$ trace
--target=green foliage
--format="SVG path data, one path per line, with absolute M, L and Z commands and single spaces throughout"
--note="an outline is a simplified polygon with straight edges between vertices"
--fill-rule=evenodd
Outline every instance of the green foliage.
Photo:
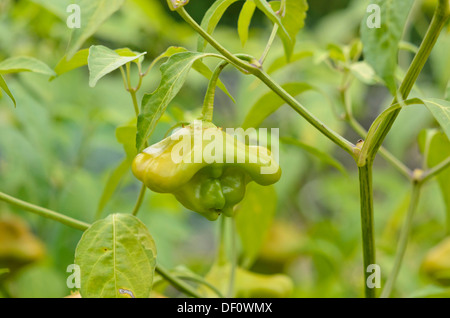
M 212 34 L 218 23 L 228 7 L 232 4 L 238 0 L 217 0 L 208 10 L 205 14 L 203 18 L 200 26 L 210 34 Z M 206 40 L 199 36 L 197 47 L 197 51 L 202 52 L 205 50 L 207 44 Z
M 374 215 L 377 262 L 382 268 L 382 285 L 395 258 L 397 238 L 410 200 L 410 174 L 426 173 L 449 159 L 449 34 L 442 32 L 408 100 L 387 108 L 425 34 L 431 11 L 410 11 L 413 1 L 286 1 L 285 13 L 279 12 L 281 1 L 249 0 L 187 1 L 180 4 L 229 52 L 245 52 L 257 68 L 262 51 L 269 52 L 261 69 L 271 76 L 263 83 L 252 75 L 264 73 L 259 69 L 237 70 L 231 62 L 222 74 L 215 100 L 214 122 L 221 127 L 280 127 L 280 163 L 283 173 L 279 183 L 265 188 L 250 182 L 245 198 L 236 209 L 236 223 L 240 241 L 235 245 L 236 266 L 229 262 L 206 276 L 218 253 L 213 243 L 218 234 L 214 225 L 182 207 L 172 196 L 146 191 L 140 206 L 139 219 L 130 215 L 137 204 L 141 184 L 129 171 L 137 151 L 162 139 L 175 127 L 199 117 L 206 87 L 216 65 L 221 54 L 203 52 L 208 44 L 162 0 L 80 0 L 82 28 L 71 30 L 66 26 L 68 1 L 35 0 L 23 1 L 4 0 L 0 4 L 0 29 L 5 31 L 0 38 L 0 91 L 21 107 L 12 108 L 9 99 L 0 99 L 0 191 L 79 220 L 95 223 L 81 236 L 79 231 L 30 214 L 19 207 L 0 203 L 0 214 L 17 214 L 46 247 L 42 262 L 31 261 L 27 267 L 0 269 L 1 297 L 63 297 L 69 295 L 66 267 L 75 261 L 82 266 L 82 297 L 181 296 L 162 276 L 154 277 L 156 251 L 154 237 L 158 248 L 158 262 L 177 269 L 168 272 L 211 297 L 229 293 L 233 265 L 240 296 L 275 295 L 262 279 L 281 273 L 284 278 L 277 283 L 284 295 L 299 297 L 360 297 L 364 287 L 361 272 L 361 237 L 358 182 L 354 159 L 344 153 L 286 105 L 284 100 L 265 84 L 274 81 L 324 125 L 353 144 L 365 137 L 364 130 L 382 123 L 393 111 L 402 110 L 382 146 L 407 167 L 403 174 L 392 159 L 387 162 L 378 156 L 373 168 Z M 393 297 L 448 297 L 449 289 L 430 285 L 419 268 L 425 256 L 450 230 L 449 166 L 424 184 L 404 259 L 393 293 Z M 381 29 L 367 27 L 367 5 L 373 3 L 381 6 Z M 138 106 L 124 88 L 121 72 L 113 71 L 133 65 L 124 78 L 137 86 L 134 97 L 143 102 Z M 274 43 L 266 43 L 274 26 L 278 29 Z M 245 290 L 249 272 L 257 287 Z M 152 290 L 151 281 L 162 281 Z M 133 107 L 141 111 L 137 119 Z
M 361 37 L 364 47 L 364 58 L 374 69 L 378 76 L 382 78 L 393 95 L 398 88 L 395 81 L 395 74 L 397 66 L 397 58 L 398 48 L 403 32 L 406 20 L 414 2 L 413 0 L 398 1 L 382 0 L 374 0 L 369 3 L 379 6 L 380 10 L 378 18 L 380 22 L 380 27 L 369 27 L 368 22 L 373 23 L 377 12 L 369 11 L 362 20 L 361 25 Z
M 246 0 L 239 15 L 238 24 L 238 32 L 241 42 L 242 46 L 244 47 L 247 42 L 248 38 L 249 28 L 252 18 L 256 8 L 256 5 L 254 0 Z
M 95 222 L 89 229 L 85 231 L 77 247 L 75 254 L 75 264 L 80 265 L 81 277 L 81 296 L 89 298 L 131 298 L 149 298 L 154 274 L 156 259 L 156 247 L 152 237 L 143 223 L 131 215 L 119 214 L 112 214 L 105 219 Z
M 104 76 L 126 64 L 133 61 L 139 60 L 142 56 L 146 54 L 145 52 L 143 53 L 136 54 L 128 50 L 125 55 L 121 55 L 103 46 L 92 46 L 89 50 L 88 63 L 90 74 L 89 86 L 94 87 L 99 80 Z

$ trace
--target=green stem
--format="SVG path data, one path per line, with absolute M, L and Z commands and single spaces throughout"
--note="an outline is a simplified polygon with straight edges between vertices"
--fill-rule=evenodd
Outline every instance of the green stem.
M 341 101 L 344 104 L 345 114 L 344 118 L 350 126 L 356 132 L 365 139 L 367 136 L 367 132 L 362 126 L 356 119 L 353 115 L 352 106 L 351 95 L 349 94 L 349 90 L 354 77 L 350 76 L 350 71 L 346 70 L 343 75 L 342 82 L 339 88 L 340 95 Z M 380 147 L 380 154 L 400 172 L 406 177 L 410 180 L 412 180 L 412 171 L 404 164 L 391 153 L 383 147 Z
M 144 184 L 142 184 L 137 201 L 133 210 L 132 213 L 133 216 L 136 216 L 139 211 L 139 210 L 141 206 L 145 195 L 146 187 Z
M 226 243 L 225 245 L 226 233 L 226 220 L 224 216 L 222 216 L 220 221 L 219 238 L 219 246 L 218 250 L 217 263 L 220 265 L 226 264 L 227 262 Z
M 72 218 L 51 210 L 29 203 L 13 197 L 1 192 L 0 193 L 0 200 L 28 211 L 36 214 L 59 222 L 73 228 L 84 231 L 90 226 L 89 224 Z
M 277 34 L 279 28 L 279 24 L 274 24 L 270 37 L 263 53 L 259 61 L 260 65 L 264 65 L 263 64 L 271 48 Z M 277 13 L 280 17 L 284 17 L 285 16 L 286 4 L 286 0 L 281 0 L 280 8 L 278 12 Z
M 209 82 L 203 105 L 202 112 L 202 120 L 210 122 L 212 121 L 213 115 L 214 104 L 216 87 L 219 79 L 220 74 L 225 67 L 229 64 L 228 61 L 222 61 L 215 69 L 213 73 Z
M 132 99 L 134 110 L 137 118 L 138 115 L 139 117 L 139 113 L 140 113 L 137 99 L 136 95 L 136 91 L 134 89 L 130 89 L 129 91 Z
M 410 234 L 413 217 L 419 201 L 421 186 L 422 183 L 418 182 L 414 182 L 411 196 L 411 200 L 408 209 L 405 221 L 400 234 L 397 251 L 395 257 L 394 265 L 392 270 L 387 280 L 384 288 L 382 292 L 380 297 L 385 298 L 390 297 L 390 295 L 394 286 L 400 270 L 404 256 L 407 247 L 408 239 Z
M 367 164 L 361 167 L 358 167 L 359 174 L 360 188 L 361 221 L 364 266 L 365 290 L 365 294 L 367 298 L 375 298 L 375 289 L 368 286 L 368 279 L 370 275 L 367 270 L 370 264 L 375 264 L 375 246 L 374 233 L 373 210 L 372 172 L 372 164 Z
M 231 256 L 230 254 L 231 262 L 231 266 L 229 282 L 228 294 L 228 298 L 229 298 L 233 297 L 233 293 L 234 289 L 236 275 L 237 261 L 237 249 L 236 234 L 237 236 L 236 229 L 235 218 L 231 218 Z
M 254 69 L 258 69 L 256 67 L 249 64 L 240 59 L 233 54 L 227 50 L 220 44 L 197 23 L 187 12 L 183 7 L 176 10 L 176 11 L 189 25 L 206 40 L 219 52 L 228 59 L 230 60 L 230 63 L 241 69 L 243 69 L 249 72 Z
M 355 145 L 354 145 L 343 137 L 334 131 L 329 128 L 310 112 L 276 82 L 272 80 L 268 74 L 261 70 L 258 70 L 254 75 L 258 78 L 264 83 L 273 91 L 283 99 L 286 103 L 318 130 L 329 139 L 346 151 L 355 158 Z
M 225 298 L 223 294 L 213 285 L 201 277 L 186 275 L 177 275 L 177 277 L 181 279 L 188 280 L 201 284 L 207 287 L 211 290 L 220 298 Z
M 127 81 L 128 89 L 131 90 L 132 88 L 131 81 L 130 62 L 126 64 L 126 71 Z
M 125 70 L 124 72 L 123 66 L 120 66 L 120 69 L 119 67 L 123 81 L 124 87 L 126 91 L 127 89 L 127 92 L 129 88 L 128 87 L 126 77 Z
M 442 161 L 442 162 L 426 171 L 425 171 L 421 177 L 420 182 L 423 183 L 427 181 L 441 172 L 446 169 L 450 167 L 450 157 L 447 158 Z
M 171 284 L 174 287 L 178 290 L 189 296 L 191 296 L 195 298 L 202 298 L 202 297 L 194 288 L 171 274 L 170 272 L 160 265 L 157 265 L 155 271 Z
M 450 16 L 448 0 L 446 1 L 441 1 L 437 7 L 427 32 L 406 74 L 404 79 L 399 88 L 399 96 L 404 100 L 407 98 L 411 90 L 426 62 L 439 36 L 442 29 Z M 401 107 L 393 112 L 378 125 L 373 125 L 369 130 L 368 136 L 370 140 L 370 142 L 364 144 L 361 154 L 362 158 L 361 162 L 365 162 L 367 158 L 371 163 L 377 152 L 396 119 L 401 109 Z M 395 105 L 398 101 L 396 96 L 390 105 Z
M 386 149 L 382 146 L 379 150 L 380 153 L 385 159 L 387 161 L 401 173 L 407 178 L 412 181 L 412 170 L 409 168 L 402 162 Z M 358 133 L 361 137 L 365 138 L 367 134 L 367 132 L 356 119 L 352 116 L 348 117 L 348 122 L 354 131 Z
M 273 27 L 270 37 L 263 53 L 259 61 L 259 62 L 262 66 L 271 48 L 277 34 L 279 28 L 278 24 L 275 24 Z

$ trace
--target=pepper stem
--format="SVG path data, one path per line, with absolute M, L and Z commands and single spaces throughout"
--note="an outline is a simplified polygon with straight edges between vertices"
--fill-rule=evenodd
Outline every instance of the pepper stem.
M 213 73 L 209 82 L 202 109 L 202 115 L 201 119 L 208 122 L 212 122 L 214 105 L 215 93 L 217 84 L 220 74 L 225 67 L 228 63 L 227 61 L 223 61 L 216 67 Z

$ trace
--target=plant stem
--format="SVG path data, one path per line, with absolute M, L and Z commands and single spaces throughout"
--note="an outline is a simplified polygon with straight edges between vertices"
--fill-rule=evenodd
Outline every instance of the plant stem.
M 271 48 L 278 31 L 279 26 L 277 25 L 279 24 L 274 24 L 270 37 L 263 53 L 259 61 L 259 62 L 262 66 Z
M 410 203 L 408 209 L 405 221 L 400 234 L 397 251 L 395 257 L 394 265 L 392 270 L 387 280 L 384 288 L 382 292 L 380 297 L 385 298 L 389 297 L 395 284 L 396 280 L 402 264 L 403 259 L 407 246 L 408 240 L 411 230 L 412 220 L 419 201 L 421 187 L 422 183 L 420 182 L 413 182 L 413 186 Z
M 226 243 L 225 245 L 226 233 L 226 220 L 224 216 L 222 216 L 220 221 L 219 238 L 219 245 L 217 259 L 217 263 L 220 265 L 226 264 L 227 262 Z
M 191 296 L 195 298 L 202 298 L 202 296 L 192 287 L 176 277 L 170 274 L 170 272 L 160 265 L 157 265 L 155 271 L 171 284 L 173 287 L 187 295 Z
M 75 219 L 54 211 L 29 203 L 8 195 L 4 193 L 0 192 L 0 200 L 16 206 L 20 208 L 39 215 L 59 222 L 66 225 L 76 229 L 84 231 L 90 226 L 89 224 Z
M 127 90 L 129 89 L 128 87 L 126 77 L 125 70 L 124 72 L 123 66 L 121 66 L 119 67 L 122 77 L 125 90 L 129 91 Z
M 409 168 L 402 162 L 386 149 L 382 145 L 379 150 L 380 154 L 394 167 L 407 178 L 412 181 L 412 170 Z M 349 116 L 348 121 L 349 124 L 353 129 L 356 132 L 362 137 L 365 138 L 367 134 L 367 132 L 361 125 L 353 116 Z
M 133 216 L 136 216 L 139 211 L 139 210 L 141 206 L 145 195 L 146 187 L 144 184 L 142 184 L 137 201 L 133 210 L 132 213 Z
M 261 70 L 258 70 L 254 75 L 258 78 L 264 83 L 273 91 L 278 95 L 292 108 L 312 125 L 317 129 L 324 135 L 336 144 L 346 151 L 355 158 L 355 145 L 354 145 L 343 137 L 334 131 L 329 128 L 311 113 L 293 97 L 278 84 L 270 78 L 268 74 Z
M 427 181 L 441 172 L 446 169 L 450 167 L 450 157 L 447 158 L 442 161 L 442 162 L 426 171 L 425 171 L 421 177 L 420 182 L 423 183 Z
M 221 61 L 215 69 L 213 73 L 209 82 L 203 105 L 202 112 L 202 120 L 210 122 L 212 121 L 213 115 L 214 104 L 216 87 L 220 74 L 225 67 L 229 64 L 228 61 Z
M 370 264 L 375 264 L 375 246 L 374 233 L 373 210 L 372 172 L 372 164 L 367 164 L 358 168 L 359 173 L 360 191 L 361 219 L 362 237 L 364 266 L 365 290 L 365 294 L 367 298 L 375 298 L 375 288 L 369 288 L 368 283 L 369 273 L 367 270 Z
M 219 52 L 228 59 L 229 59 L 232 64 L 241 69 L 248 71 L 251 69 L 256 69 L 256 67 L 250 65 L 237 57 L 227 50 L 220 44 L 200 26 L 188 13 L 183 7 L 180 8 L 175 11 L 190 25 L 190 26 L 206 40 Z
M 352 107 L 351 95 L 349 94 L 349 90 L 353 81 L 353 77 L 350 76 L 350 72 L 346 70 L 343 75 L 342 82 L 339 88 L 340 95 L 341 101 L 344 104 L 345 114 L 344 118 L 353 130 L 358 133 L 364 140 L 367 136 L 367 132 L 362 126 L 356 119 L 353 114 Z M 412 171 L 404 164 L 391 153 L 383 147 L 380 147 L 380 154 L 390 163 L 401 173 L 410 180 L 412 180 Z
M 440 1 L 440 2 L 436 9 L 430 25 L 417 53 L 414 58 L 399 88 L 399 96 L 404 100 L 407 98 L 423 67 L 428 59 L 431 52 L 439 36 L 441 31 L 450 15 L 448 1 Z M 391 128 L 401 109 L 401 107 L 393 112 L 378 125 L 374 126 L 374 125 L 369 129 L 368 138 L 372 142 L 365 143 L 361 152 L 362 162 L 367 158 L 369 162 L 372 162 L 378 150 Z M 395 105 L 398 101 L 396 96 L 390 105 Z
M 137 99 L 136 95 L 136 91 L 132 89 L 130 89 L 129 92 L 131 96 L 136 117 L 139 116 L 139 112 L 140 113 Z
M 235 218 L 231 218 L 231 250 L 230 256 L 231 266 L 229 282 L 228 294 L 227 297 L 229 298 L 233 297 L 236 276 L 237 258 L 237 249 L 236 234 L 237 236 L 236 229 Z
M 219 298 L 225 298 L 223 294 L 213 285 L 201 277 L 189 275 L 177 275 L 176 277 L 181 279 L 188 280 L 204 285 L 214 292 Z

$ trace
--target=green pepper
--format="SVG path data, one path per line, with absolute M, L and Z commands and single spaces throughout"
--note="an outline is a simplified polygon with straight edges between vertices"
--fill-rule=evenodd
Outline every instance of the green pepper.
M 134 159 L 132 166 L 133 174 L 151 190 L 160 193 L 171 193 L 187 208 L 203 215 L 210 220 L 216 220 L 220 214 L 232 217 L 234 206 L 242 200 L 245 194 L 246 185 L 253 180 L 262 185 L 269 185 L 278 181 L 281 175 L 281 170 L 268 149 L 260 146 L 250 146 L 243 143 L 232 135 L 226 133 L 221 129 L 208 122 L 202 122 L 201 127 L 196 123 L 184 127 L 165 139 L 147 148 Z

